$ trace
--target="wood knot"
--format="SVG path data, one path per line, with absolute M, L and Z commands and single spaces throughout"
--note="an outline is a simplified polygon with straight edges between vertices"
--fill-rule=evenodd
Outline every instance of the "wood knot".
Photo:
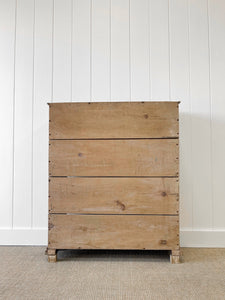
M 80 229 L 85 232 L 87 231 L 87 227 L 85 226 L 80 226 Z
M 160 244 L 165 245 L 167 244 L 167 240 L 160 240 Z
M 164 198 L 167 194 L 164 190 L 161 194 Z
M 120 205 L 121 210 L 125 210 L 125 208 L 126 208 L 124 204 L 118 200 L 117 199 L 116 203 L 119 207 Z
M 50 230 L 55 226 L 51 223 L 49 223 L 48 228 L 48 230 Z
M 144 118 L 147 119 L 148 119 L 149 115 L 148 117 L 148 114 L 144 114 Z
M 78 156 L 81 157 L 82 157 L 82 153 L 78 153 Z

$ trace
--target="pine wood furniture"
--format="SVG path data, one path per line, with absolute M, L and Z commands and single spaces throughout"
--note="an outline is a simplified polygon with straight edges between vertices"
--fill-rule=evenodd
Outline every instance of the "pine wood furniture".
M 179 234 L 179 114 L 179 102 L 102 102 L 100 103 L 50 103 L 49 134 L 49 220 L 47 253 L 49 262 L 56 262 L 57 249 L 162 249 L 171 251 L 170 259 L 172 263 L 178 263 L 180 259 Z

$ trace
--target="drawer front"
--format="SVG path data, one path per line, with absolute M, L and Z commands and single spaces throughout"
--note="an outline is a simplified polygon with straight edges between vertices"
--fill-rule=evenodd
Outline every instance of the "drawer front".
M 60 215 L 54 214 L 49 216 L 49 248 L 64 249 L 173 249 L 179 245 L 179 235 L 178 237 L 179 224 L 177 216 L 164 216 L 134 215 L 136 216 L 128 215 Z
M 50 161 L 49 168 L 50 176 L 178 176 L 178 143 L 177 139 L 146 139 L 142 140 L 58 140 L 54 140 L 50 141 Z
M 97 214 L 178 214 L 178 178 L 51 178 L 49 185 L 50 196 L 49 201 L 49 208 L 51 213 L 74 213 Z
M 84 138 L 88 139 L 97 138 L 155 138 L 178 137 L 178 102 L 133 102 L 129 103 L 58 103 L 50 104 L 50 139 L 80 139 Z

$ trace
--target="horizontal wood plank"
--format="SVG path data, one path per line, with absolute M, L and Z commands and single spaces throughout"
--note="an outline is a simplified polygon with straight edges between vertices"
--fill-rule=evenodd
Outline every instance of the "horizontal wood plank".
M 66 178 L 50 178 L 49 189 L 49 209 L 51 213 L 75 213 L 98 214 L 178 214 L 179 205 L 178 202 L 178 178 Z
M 175 139 L 147 140 L 96 140 L 92 141 L 86 140 L 52 140 L 50 143 L 50 161 L 49 168 L 50 176 L 178 176 L 178 141 Z
M 155 138 L 178 137 L 179 128 L 178 121 L 178 102 L 133 102 L 129 103 L 125 102 L 105 103 L 50 103 L 50 121 L 49 125 L 50 135 L 50 139 L 74 139 L 113 138 Z
M 64 249 L 174 249 L 178 247 L 179 243 L 179 238 L 178 234 L 179 230 L 179 222 L 177 216 L 171 216 L 127 215 L 61 215 L 53 214 L 49 216 L 49 248 Z

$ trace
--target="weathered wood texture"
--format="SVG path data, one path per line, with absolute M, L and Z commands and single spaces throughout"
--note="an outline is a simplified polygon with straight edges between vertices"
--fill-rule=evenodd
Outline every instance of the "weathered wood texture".
M 49 171 L 51 176 L 178 176 L 178 157 L 179 153 L 178 142 L 176 139 L 145 139 L 143 140 L 96 140 L 92 141 L 84 140 L 52 140 L 50 143 L 50 158 Z
M 179 246 L 179 239 L 178 235 L 179 229 L 178 216 L 171 216 L 127 215 L 63 215 L 51 214 L 49 221 L 50 225 L 49 236 L 49 243 L 48 247 L 59 249 L 174 249 Z
M 178 248 L 176 249 L 171 251 L 170 256 L 170 262 L 173 264 L 177 264 L 182 262 L 182 251 Z
M 49 210 L 53 213 L 75 213 L 98 214 L 178 214 L 179 205 L 178 198 L 178 178 L 62 178 L 58 178 L 51 178 L 49 185 L 50 196 L 49 201 Z
M 113 103 L 50 103 L 50 139 L 69 139 L 118 138 L 154 138 L 177 137 L 179 132 L 178 119 L 178 102 L 136 102 L 126 103 L 117 102 Z
M 49 222 L 48 249 L 54 249 L 48 251 L 49 261 L 56 261 L 56 254 L 53 250 L 62 249 L 158 249 L 173 250 L 171 254 L 171 263 L 179 262 L 179 190 L 178 186 L 179 168 L 179 131 L 178 102 L 133 102 L 129 103 L 58 103 L 50 104 L 49 167 Z
M 56 249 L 51 249 L 47 248 L 46 250 L 48 255 L 48 262 L 56 262 L 57 260 L 57 253 Z

